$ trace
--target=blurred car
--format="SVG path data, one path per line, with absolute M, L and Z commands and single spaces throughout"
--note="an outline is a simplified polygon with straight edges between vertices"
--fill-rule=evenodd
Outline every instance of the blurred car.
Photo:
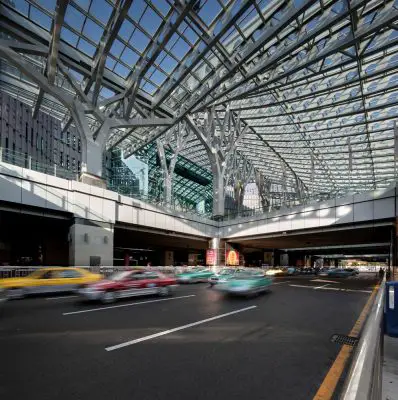
M 288 267 L 287 270 L 287 274 L 290 275 L 295 275 L 299 274 L 299 270 L 295 267 Z
M 135 270 L 129 270 L 115 273 L 106 279 L 88 286 L 79 290 L 80 297 L 85 300 L 98 300 L 105 304 L 114 302 L 118 299 L 136 296 L 157 294 L 161 296 L 167 296 L 172 294 L 173 290 L 176 286 L 176 279 L 167 276 L 161 273 L 155 271 Z
M 266 276 L 283 276 L 288 275 L 288 270 L 285 268 L 270 268 L 272 269 L 268 269 L 265 273 Z
M 177 281 L 181 283 L 190 283 L 203 282 L 207 282 L 210 277 L 214 274 L 213 272 L 206 268 L 201 267 L 197 267 L 187 271 L 186 271 L 176 275 Z
M 33 294 L 65 292 L 70 292 L 75 291 L 84 285 L 99 281 L 103 278 L 101 274 L 92 273 L 85 269 L 72 267 L 54 267 L 50 268 L 41 268 L 24 277 L 0 279 L 0 286 L 6 290 L 7 297 L 11 299 L 18 299 Z
M 348 277 L 356 275 L 357 273 L 354 269 L 350 268 L 345 269 L 341 268 L 335 268 L 329 270 L 328 275 L 330 277 Z
M 328 268 L 321 268 L 318 273 L 319 276 L 328 276 L 329 274 L 330 269 Z
M 307 275 L 316 274 L 316 269 L 312 267 L 303 267 L 305 268 L 301 268 L 300 273 L 301 274 Z
M 215 273 L 208 278 L 208 281 L 211 287 L 219 283 L 224 282 L 232 277 L 241 270 L 237 268 L 223 268 L 222 270 L 217 273 Z
M 254 272 L 243 272 L 235 274 L 235 276 L 215 286 L 216 289 L 228 294 L 241 295 L 247 296 L 267 291 L 273 283 L 272 279 L 268 277 L 261 273 Z

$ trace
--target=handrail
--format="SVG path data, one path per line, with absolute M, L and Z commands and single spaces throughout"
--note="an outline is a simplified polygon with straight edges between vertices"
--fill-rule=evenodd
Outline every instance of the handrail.
M 382 393 L 382 366 L 383 344 L 383 322 L 384 304 L 386 280 L 384 277 L 362 332 L 353 359 L 349 373 L 344 386 L 341 398 L 343 400 L 374 400 L 381 399 Z

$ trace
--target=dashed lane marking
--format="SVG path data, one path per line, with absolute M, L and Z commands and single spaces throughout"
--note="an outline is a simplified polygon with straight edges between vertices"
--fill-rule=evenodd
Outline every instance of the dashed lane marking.
M 112 351 L 117 350 L 121 348 L 129 346 L 145 341 L 152 339 L 172 333 L 178 331 L 190 328 L 199 325 L 216 320 L 222 318 L 235 314 L 247 311 L 255 308 L 258 306 L 254 305 L 252 306 L 230 312 L 195 322 L 178 327 L 139 338 L 116 345 L 104 348 L 107 351 Z
M 194 297 L 197 295 L 187 295 L 185 296 L 172 297 L 170 298 L 153 300 L 137 302 L 117 305 L 104 307 L 100 307 L 92 309 L 76 311 L 63 313 L 64 316 L 92 312 L 107 310 L 116 308 L 120 308 L 134 306 L 144 304 L 159 302 L 168 301 L 186 298 Z
M 283 281 L 285 282 L 281 282 L 273 283 L 273 285 L 277 285 L 284 284 L 291 282 L 292 281 Z

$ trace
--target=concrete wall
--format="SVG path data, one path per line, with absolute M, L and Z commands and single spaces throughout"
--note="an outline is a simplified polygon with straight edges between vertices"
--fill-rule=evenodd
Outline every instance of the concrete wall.
M 91 257 L 99 257 L 99 265 L 113 265 L 113 228 L 110 224 L 92 223 L 88 223 L 85 220 L 82 224 L 77 220 L 70 229 L 69 250 L 69 265 L 80 266 L 86 266 L 93 265 Z
M 341 224 L 353 223 L 393 218 L 396 216 L 396 187 L 364 193 L 298 207 L 283 209 L 263 215 L 248 218 L 244 218 L 223 222 L 220 228 L 222 237 L 227 238 L 232 238 L 243 237 L 297 230 L 333 226 Z
M 112 224 L 117 222 L 164 230 L 203 237 L 214 237 L 218 231 L 217 223 L 211 220 L 204 220 L 196 216 L 188 217 L 184 214 L 175 212 L 171 213 L 146 203 L 97 187 L 74 181 L 70 181 L 12 165 L 0 162 L 0 201 L 5 201 L 27 206 L 33 206 L 45 209 L 66 212 L 77 218 Z

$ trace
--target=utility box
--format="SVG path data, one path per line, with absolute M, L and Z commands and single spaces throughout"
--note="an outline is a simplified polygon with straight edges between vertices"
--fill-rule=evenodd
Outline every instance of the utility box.
M 398 281 L 393 282 L 387 282 L 386 285 L 385 308 L 385 333 L 389 336 L 394 337 L 398 337 Z

